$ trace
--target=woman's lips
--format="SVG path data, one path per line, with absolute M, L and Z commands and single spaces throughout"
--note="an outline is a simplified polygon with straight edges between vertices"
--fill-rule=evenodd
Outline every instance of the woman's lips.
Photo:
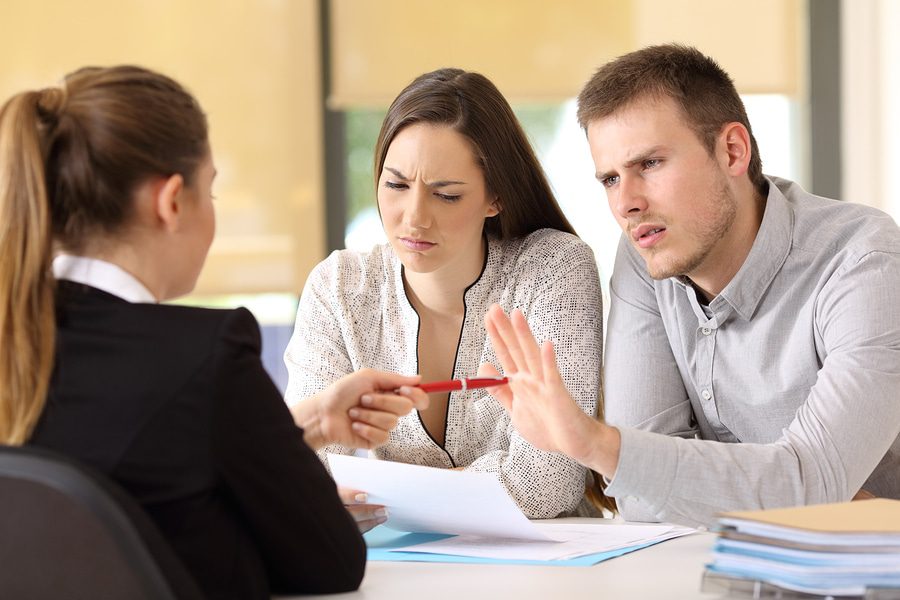
M 419 240 L 411 238 L 399 238 L 400 243 L 404 245 L 407 248 L 414 251 L 424 251 L 428 250 L 437 244 L 423 240 Z

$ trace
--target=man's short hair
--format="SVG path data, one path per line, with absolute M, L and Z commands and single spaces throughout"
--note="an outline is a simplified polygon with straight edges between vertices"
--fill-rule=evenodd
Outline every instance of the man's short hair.
M 694 48 L 676 44 L 668 44 L 647 47 L 622 56 L 600 67 L 579 94 L 577 117 L 581 126 L 586 129 L 591 122 L 610 116 L 637 101 L 671 99 L 679 106 L 686 123 L 712 155 L 717 137 L 726 123 L 738 122 L 745 126 L 750 136 L 752 155 L 748 170 L 750 180 L 761 194 L 766 195 L 768 185 L 762 173 L 761 158 L 743 103 L 730 76 L 713 60 Z

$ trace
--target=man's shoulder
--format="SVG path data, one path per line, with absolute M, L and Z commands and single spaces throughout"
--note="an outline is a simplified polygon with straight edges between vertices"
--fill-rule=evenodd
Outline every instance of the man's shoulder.
M 808 193 L 792 182 L 773 178 L 773 182 L 779 187 L 792 211 L 794 218 L 792 247 L 800 251 L 838 253 L 857 259 L 871 252 L 885 252 L 900 255 L 900 229 L 891 217 L 879 209 L 854 202 L 834 200 Z

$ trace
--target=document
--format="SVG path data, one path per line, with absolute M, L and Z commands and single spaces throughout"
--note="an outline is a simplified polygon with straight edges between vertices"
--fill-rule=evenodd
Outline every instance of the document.
M 586 555 L 615 551 L 640 545 L 647 545 L 693 533 L 692 529 L 667 525 L 605 524 L 576 524 L 537 522 L 533 526 L 545 532 L 547 536 L 559 541 L 546 542 L 517 540 L 501 540 L 468 536 L 460 536 L 393 549 L 394 552 L 416 552 L 455 555 L 483 558 L 500 558 L 508 560 L 524 560 L 537 561 L 566 560 Z
M 329 454 L 328 459 L 332 475 L 338 485 L 363 491 L 368 494 L 368 503 L 385 505 L 388 512 L 387 527 L 401 531 L 424 533 L 437 533 L 526 540 L 552 541 L 548 534 L 527 519 L 494 476 L 490 474 L 450 470 L 342 455 Z
M 332 474 L 339 485 L 365 491 L 370 503 L 386 505 L 389 517 L 384 526 L 395 530 L 415 533 L 449 534 L 453 536 L 422 543 L 418 536 L 410 536 L 413 542 L 392 545 L 385 553 L 398 553 L 398 560 L 408 560 L 411 553 L 522 561 L 562 561 L 582 556 L 640 547 L 688 534 L 695 530 L 670 525 L 586 524 L 529 521 L 493 475 L 427 467 L 341 455 L 328 454 Z

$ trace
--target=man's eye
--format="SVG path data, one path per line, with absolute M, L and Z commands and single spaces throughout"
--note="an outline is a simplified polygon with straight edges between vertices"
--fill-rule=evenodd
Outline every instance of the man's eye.
M 612 176 L 601 179 L 601 183 L 605 188 L 609 188 L 615 185 L 619 180 L 619 176 Z
M 457 195 L 449 194 L 445 194 L 437 193 L 436 196 L 443 200 L 447 202 L 454 202 L 460 199 L 462 195 L 456 194 Z
M 651 169 L 659 165 L 662 162 L 658 159 L 649 159 L 644 161 L 643 165 L 645 169 Z

